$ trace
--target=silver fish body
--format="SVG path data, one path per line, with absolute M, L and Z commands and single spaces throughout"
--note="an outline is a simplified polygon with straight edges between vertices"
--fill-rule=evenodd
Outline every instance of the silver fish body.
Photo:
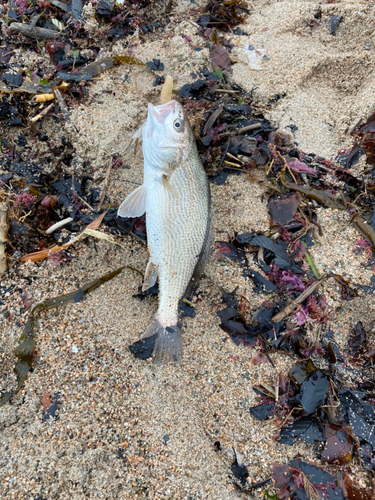
M 143 129 L 144 181 L 143 185 L 128 196 L 118 210 L 120 216 L 138 216 L 146 212 L 146 222 L 148 246 L 150 257 L 146 270 L 143 289 L 150 288 L 159 278 L 159 305 L 156 317 L 143 334 L 143 338 L 157 334 L 153 356 L 156 363 L 182 360 L 182 347 L 181 332 L 178 323 L 178 304 L 191 284 L 199 279 L 210 253 L 211 245 L 210 216 L 210 191 L 207 177 L 199 158 L 194 136 L 184 109 L 178 102 L 171 101 L 161 107 L 149 104 L 147 121 Z

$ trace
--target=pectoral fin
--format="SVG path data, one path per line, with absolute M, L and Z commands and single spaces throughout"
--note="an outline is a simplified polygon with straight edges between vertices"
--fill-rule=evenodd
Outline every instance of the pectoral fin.
M 157 271 L 155 264 L 154 265 L 151 259 L 150 259 L 147 265 L 145 272 L 144 281 L 142 287 L 142 291 L 144 291 L 152 287 L 156 282 L 158 276 Z
M 176 189 L 170 184 L 169 180 L 166 175 L 163 175 L 162 177 L 162 181 L 163 187 L 169 191 L 175 198 L 178 198 L 178 193 Z
M 143 185 L 142 185 L 129 194 L 119 207 L 118 212 L 118 216 L 123 217 L 138 217 L 144 214 L 146 210 L 146 191 Z

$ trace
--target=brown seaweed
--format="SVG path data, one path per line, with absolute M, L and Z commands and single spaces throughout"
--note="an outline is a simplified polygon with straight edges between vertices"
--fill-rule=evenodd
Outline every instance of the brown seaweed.
M 285 164 L 280 174 L 280 178 L 283 185 L 287 188 L 304 194 L 307 198 L 315 200 L 323 205 L 328 208 L 333 208 L 346 209 L 347 207 L 348 200 L 343 193 L 339 192 L 332 194 L 332 190 L 320 190 L 304 186 L 300 186 L 296 184 L 291 182 L 287 179 L 285 174 L 287 166 Z
M 359 232 L 364 236 L 369 243 L 373 251 L 375 252 L 375 232 L 371 225 L 364 220 L 360 215 L 356 215 L 352 220 L 353 225 L 354 225 Z
M 341 192 L 334 194 L 333 195 L 331 190 L 319 190 L 312 188 L 295 184 L 288 181 L 285 175 L 287 165 L 284 165 L 280 175 L 282 184 L 289 189 L 292 189 L 301 193 L 305 194 L 306 197 L 317 201 L 328 208 L 336 208 L 344 210 L 348 207 L 349 201 L 346 195 Z M 369 243 L 373 251 L 375 252 L 375 232 L 371 225 L 366 222 L 361 215 L 357 214 L 350 220 L 354 226 L 366 239 Z
M 350 287 L 349 283 L 340 275 L 336 274 L 328 274 L 328 276 L 334 278 L 339 285 L 340 285 L 341 291 L 341 298 L 348 301 L 352 300 L 358 296 L 358 292 L 354 289 Z
M 102 59 L 97 60 L 83 68 L 73 73 L 68 73 L 64 71 L 58 71 L 58 77 L 67 82 L 80 82 L 86 80 L 90 80 L 94 76 L 104 71 L 123 64 L 137 65 L 140 66 L 147 67 L 144 63 L 137 59 L 133 57 L 127 56 L 115 56 L 111 57 L 106 57 Z

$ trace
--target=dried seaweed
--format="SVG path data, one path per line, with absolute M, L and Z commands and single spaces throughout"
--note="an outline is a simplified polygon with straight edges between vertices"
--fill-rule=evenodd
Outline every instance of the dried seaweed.
M 263 421 L 269 418 L 273 415 L 273 410 L 275 407 L 275 403 L 266 403 L 256 406 L 250 408 L 250 412 L 253 417 L 260 421 Z
M 282 269 L 290 270 L 295 273 L 303 273 L 303 270 L 292 262 L 282 245 L 267 237 L 263 235 L 259 235 L 248 233 L 237 236 L 237 240 L 242 244 L 246 243 L 252 245 L 261 247 L 266 249 L 273 253 L 275 256 L 274 264 L 279 268 Z
M 58 405 L 61 395 L 62 394 L 58 393 L 54 396 L 54 399 L 51 405 L 47 408 L 45 410 L 43 413 L 43 422 L 47 422 L 48 421 L 52 418 L 56 418 L 56 414 L 58 407 Z
M 239 480 L 242 485 L 244 486 L 249 475 L 249 473 L 246 466 L 242 464 L 239 464 L 237 458 L 236 453 L 234 461 L 231 466 L 231 470 L 235 478 Z
M 292 424 L 282 428 L 281 431 L 279 441 L 282 444 L 286 444 L 291 445 L 295 443 L 299 439 L 303 440 L 310 444 L 314 444 L 315 441 L 322 442 L 324 438 L 320 422 L 318 418 L 313 416 L 306 416 L 295 420 Z
M 289 498 L 308 500 L 323 498 L 330 500 L 345 500 L 340 490 L 336 485 L 335 478 L 320 468 L 304 462 L 296 460 L 291 460 L 290 465 L 274 463 L 272 467 L 273 471 L 272 475 L 275 485 L 279 490 L 278 496 L 280 500 L 285 500 Z
M 78 82 L 91 80 L 92 77 L 97 75 L 101 72 L 123 64 L 135 65 L 142 66 L 146 65 L 134 57 L 126 56 L 113 56 L 111 57 L 107 57 L 96 61 L 88 65 L 83 68 L 78 70 L 73 73 L 68 73 L 64 71 L 58 71 L 57 76 L 66 82 Z
M 275 199 L 271 198 L 269 201 L 269 207 L 271 219 L 271 227 L 279 223 L 282 227 L 292 221 L 296 213 L 301 200 L 301 196 L 298 192 L 281 199 Z
M 353 447 L 353 440 L 350 433 L 350 430 L 346 430 L 344 426 L 337 427 L 326 422 L 324 427 L 325 429 L 325 438 L 326 442 L 322 457 L 329 463 L 342 465 L 348 462 L 352 459 Z
M 354 337 L 350 338 L 348 342 L 349 348 L 350 346 L 351 353 L 353 356 L 357 356 L 363 352 L 364 347 L 366 340 L 366 335 L 361 322 L 358 322 L 355 327 L 354 332 Z
M 319 369 L 307 376 L 305 380 L 302 384 L 300 392 L 301 396 L 301 404 L 304 409 L 306 413 L 311 414 L 325 402 L 327 394 L 329 383 L 327 378 Z
M 217 42 L 213 44 L 211 49 L 210 54 L 212 66 L 214 70 L 220 69 L 228 71 L 231 75 L 233 71 L 231 67 L 231 63 L 229 55 L 227 51 L 221 43 Z
M 155 341 L 157 337 L 157 333 L 151 336 L 140 340 L 128 346 L 128 348 L 133 355 L 138 359 L 144 360 L 152 358 L 152 354 L 154 349 Z
M 198 21 L 201 26 L 205 28 L 210 27 L 215 27 L 223 31 L 225 31 L 234 27 L 243 22 L 248 12 L 247 3 L 242 0 L 232 0 L 222 1 L 210 0 L 204 8 L 204 14 L 202 14 Z

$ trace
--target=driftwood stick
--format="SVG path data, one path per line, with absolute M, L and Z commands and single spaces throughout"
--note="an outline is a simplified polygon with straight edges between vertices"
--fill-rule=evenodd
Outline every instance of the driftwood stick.
M 34 123 L 40 119 L 48 113 L 54 105 L 54 103 L 53 103 L 48 106 L 40 113 L 34 117 L 29 120 L 33 123 Z
M 8 28 L 12 30 L 18 32 L 27 37 L 33 38 L 39 40 L 43 39 L 44 40 L 53 40 L 59 33 L 59 32 L 52 30 L 38 27 L 34 27 L 24 23 L 12 23 Z
M 237 129 L 239 134 L 243 134 L 249 131 L 255 130 L 262 127 L 261 123 L 256 123 L 248 126 Z
M 0 204 L 0 276 L 7 271 L 7 261 L 6 244 L 8 240 L 8 233 L 9 225 L 8 221 L 9 209 L 9 202 L 4 202 Z
M 308 288 L 299 295 L 295 300 L 290 302 L 284 309 L 276 314 L 272 319 L 273 323 L 278 323 L 291 314 L 298 306 L 301 303 L 317 288 L 330 276 L 325 275 L 316 281 Z

